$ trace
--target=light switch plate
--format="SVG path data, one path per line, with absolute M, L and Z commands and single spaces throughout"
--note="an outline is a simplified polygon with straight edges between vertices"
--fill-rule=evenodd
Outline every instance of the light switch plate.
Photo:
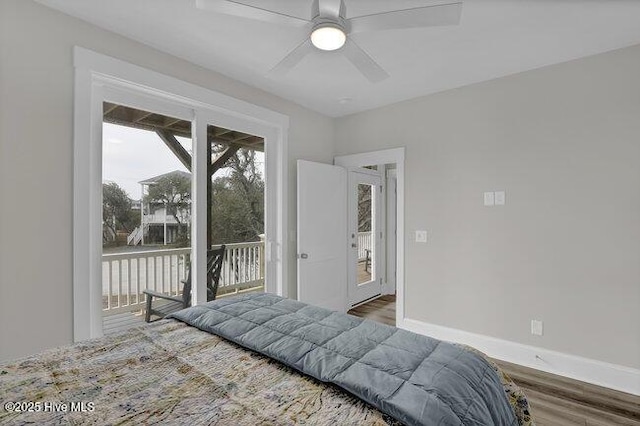
M 505 191 L 497 191 L 494 193 L 494 197 L 495 205 L 505 205 L 506 200 L 506 196 Z
M 484 206 L 492 206 L 495 204 L 494 199 L 494 192 L 484 192 Z
M 415 237 L 415 241 L 419 243 L 426 243 L 427 241 L 427 231 L 425 230 L 416 230 Z
M 543 335 L 543 322 L 540 320 L 531 320 L 531 334 L 541 336 Z

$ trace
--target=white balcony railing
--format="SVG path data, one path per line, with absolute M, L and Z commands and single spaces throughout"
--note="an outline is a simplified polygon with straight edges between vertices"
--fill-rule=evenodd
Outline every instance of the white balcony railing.
M 176 249 L 140 251 L 124 253 L 108 254 L 102 255 L 102 272 L 103 316 L 111 315 L 144 309 L 145 301 L 143 290 L 148 289 L 177 296 L 182 290 L 181 280 L 186 279 L 191 252 L 191 248 Z M 218 295 L 247 288 L 264 286 L 264 242 L 251 242 L 226 245 L 225 253 L 219 286 Z
M 143 222 L 146 224 L 150 223 L 155 224 L 165 224 L 163 223 L 172 224 L 176 224 L 178 223 L 173 215 L 155 214 L 144 214 L 143 217 Z
M 366 250 L 371 250 L 371 232 L 358 232 L 358 238 L 357 242 L 358 246 L 358 260 L 364 260 L 366 257 Z

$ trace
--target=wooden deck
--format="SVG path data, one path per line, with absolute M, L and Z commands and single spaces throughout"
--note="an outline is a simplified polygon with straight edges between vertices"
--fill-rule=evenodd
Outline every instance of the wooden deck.
M 370 267 L 365 270 L 365 262 L 363 261 L 359 261 L 357 267 L 357 275 L 358 283 L 360 283 L 367 282 L 371 280 L 371 276 Z
M 498 360 L 494 360 L 524 391 L 530 403 L 537 426 L 640 426 L 640 397 L 547 373 Z M 395 325 L 395 296 L 383 296 L 353 309 L 348 313 L 380 322 L 390 325 Z
M 130 328 L 146 324 L 145 321 L 144 311 L 137 311 L 133 312 L 129 312 L 112 315 L 103 316 L 103 331 L 104 335 L 109 335 L 126 330 Z M 258 286 L 236 292 L 224 293 L 218 295 L 218 298 L 228 297 L 229 296 L 242 293 L 256 292 L 260 292 L 264 291 L 264 286 Z M 152 320 L 157 320 L 157 317 L 152 317 Z M 177 311 L 180 308 L 176 308 Z
M 137 312 L 122 313 L 103 317 L 103 331 L 104 335 L 110 335 L 127 329 L 145 324 L 144 319 L 144 313 L 141 311 Z

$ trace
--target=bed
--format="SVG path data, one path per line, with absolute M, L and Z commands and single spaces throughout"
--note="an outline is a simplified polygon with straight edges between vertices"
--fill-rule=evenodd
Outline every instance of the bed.
M 267 294 L 255 294 L 223 299 L 181 311 L 171 318 L 109 336 L 55 349 L 0 365 L 0 424 L 219 424 L 223 425 L 294 424 L 320 425 L 497 424 L 533 425 L 528 404 L 521 390 L 488 359 L 473 349 L 437 341 L 423 342 L 428 338 L 367 320 L 331 312 Z M 354 341 L 360 338 L 377 342 L 374 347 L 388 350 L 415 345 L 431 345 L 430 353 L 456 352 L 452 362 L 435 359 L 443 365 L 437 372 L 438 377 L 451 372 L 456 362 L 462 366 L 455 376 L 465 375 L 470 368 L 463 358 L 482 366 L 482 383 L 497 381 L 502 401 L 492 401 L 488 411 L 500 412 L 503 401 L 513 417 L 489 421 L 481 419 L 478 407 L 490 391 L 483 390 L 470 401 L 471 390 L 465 389 L 466 401 L 449 396 L 448 382 L 440 382 L 437 389 L 430 389 L 431 384 L 420 384 L 418 391 L 426 390 L 439 405 L 443 400 L 457 412 L 451 419 L 440 414 L 432 419 L 427 412 L 433 404 L 414 403 L 396 396 L 404 389 L 413 389 L 417 370 L 425 369 L 425 361 L 411 371 L 396 371 L 398 377 L 412 377 L 391 395 L 377 395 L 385 385 L 378 383 L 376 374 L 354 374 L 355 367 L 375 365 L 371 354 L 380 353 L 378 349 L 363 348 L 367 344 L 349 345 L 351 353 L 359 346 L 364 354 L 336 368 L 324 351 L 332 347 L 312 341 L 327 332 L 315 328 L 324 323 L 332 333 L 341 328 L 348 331 L 335 334 Z M 297 340 L 312 344 L 314 348 L 302 357 L 294 354 Z M 397 411 L 394 396 L 408 406 L 408 413 Z M 286 329 L 293 330 L 286 338 L 273 338 Z M 335 343 L 341 339 L 335 336 L 327 340 Z

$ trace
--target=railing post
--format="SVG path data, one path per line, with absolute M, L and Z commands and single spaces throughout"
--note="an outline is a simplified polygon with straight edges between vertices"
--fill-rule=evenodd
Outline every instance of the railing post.
M 265 245 L 265 234 L 260 234 L 259 236 L 260 240 L 259 251 L 259 279 L 262 279 L 264 277 L 265 261 L 264 263 Z
M 124 253 L 105 254 L 102 258 L 103 264 L 103 312 L 107 315 L 142 309 L 146 299 L 142 294 L 145 289 L 167 292 L 175 296 L 179 285 L 179 281 L 186 278 L 191 256 L 191 248 L 178 249 L 135 251 Z M 265 250 L 264 243 L 264 236 L 261 236 L 260 241 L 237 243 L 227 245 L 220 285 L 220 290 L 229 287 L 227 292 L 237 292 L 245 288 L 253 287 L 264 279 L 265 268 L 264 259 Z

